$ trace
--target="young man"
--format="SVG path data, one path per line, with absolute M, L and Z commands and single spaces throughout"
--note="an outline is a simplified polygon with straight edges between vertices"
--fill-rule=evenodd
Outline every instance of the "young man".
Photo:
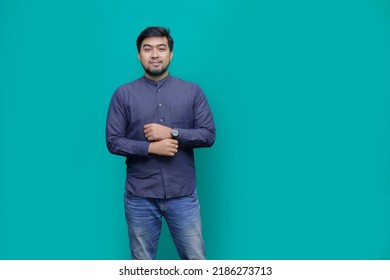
M 181 259 L 205 259 L 204 246 L 201 229 L 200 208 L 196 191 L 194 156 L 193 148 L 208 147 L 213 145 L 216 131 L 212 114 L 204 94 L 197 85 L 174 77 L 169 74 L 168 68 L 173 56 L 173 41 L 168 29 L 160 27 L 149 27 L 142 31 L 137 40 L 138 57 L 145 71 L 144 76 L 117 89 L 112 98 L 109 108 L 106 129 L 106 141 L 108 149 L 111 153 L 126 157 L 127 170 L 125 194 L 125 208 L 132 259 L 155 259 L 162 223 L 162 216 L 165 219 L 178 252 Z

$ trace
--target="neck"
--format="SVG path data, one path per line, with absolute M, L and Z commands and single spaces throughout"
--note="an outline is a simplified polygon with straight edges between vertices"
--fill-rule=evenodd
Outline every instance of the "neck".
M 146 72 L 144 73 L 145 77 L 146 77 L 152 80 L 157 82 L 161 80 L 167 76 L 168 76 L 169 72 L 168 74 L 168 71 L 165 71 L 165 72 L 158 76 L 153 76 Z

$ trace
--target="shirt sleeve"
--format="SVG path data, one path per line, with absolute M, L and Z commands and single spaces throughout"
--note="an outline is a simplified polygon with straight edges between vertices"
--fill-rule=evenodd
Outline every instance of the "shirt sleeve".
M 126 136 L 128 128 L 129 121 L 125 109 L 125 101 L 123 97 L 123 90 L 117 89 L 112 98 L 109 107 L 106 125 L 106 144 L 108 149 L 110 153 L 114 154 L 128 157 L 133 156 L 148 156 L 149 142 L 129 139 Z
M 216 134 L 216 130 L 212 113 L 206 98 L 202 90 L 198 86 L 197 89 L 194 106 L 194 116 L 193 127 L 189 129 L 178 128 L 179 134 L 177 140 L 179 141 L 179 145 L 184 148 L 192 148 L 211 147 L 214 143 Z

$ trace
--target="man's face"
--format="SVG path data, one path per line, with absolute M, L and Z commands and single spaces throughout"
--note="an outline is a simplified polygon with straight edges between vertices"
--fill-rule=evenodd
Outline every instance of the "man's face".
M 173 52 L 170 51 L 168 44 L 168 39 L 165 37 L 151 37 L 143 40 L 140 50 L 138 54 L 138 57 L 146 73 L 144 74 L 148 77 L 155 80 L 159 80 L 163 78 L 168 75 L 167 70 L 173 55 Z

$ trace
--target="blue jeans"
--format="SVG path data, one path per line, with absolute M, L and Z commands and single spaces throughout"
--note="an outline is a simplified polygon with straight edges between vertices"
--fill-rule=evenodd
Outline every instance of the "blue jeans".
M 141 260 L 155 260 L 157 248 L 162 226 L 162 217 L 165 218 L 178 253 L 181 259 L 190 260 L 195 260 L 205 259 L 204 244 L 201 230 L 200 207 L 196 193 L 191 195 L 177 198 L 163 199 L 146 198 L 134 196 L 127 194 L 125 196 L 125 209 L 130 245 L 132 259 Z

